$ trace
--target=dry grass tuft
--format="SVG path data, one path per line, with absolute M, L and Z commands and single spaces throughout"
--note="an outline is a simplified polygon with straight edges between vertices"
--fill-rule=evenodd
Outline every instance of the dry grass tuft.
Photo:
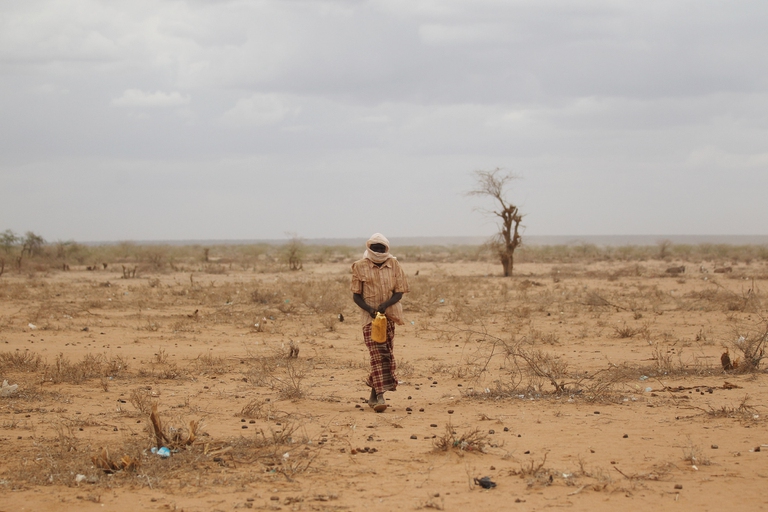
M 465 432 L 458 436 L 449 422 L 446 426 L 445 434 L 436 438 L 433 442 L 435 449 L 439 451 L 450 451 L 454 450 L 464 452 L 476 452 L 483 453 L 484 449 L 487 444 L 487 435 L 476 428 Z
M 12 371 L 21 372 L 31 372 L 39 370 L 44 364 L 43 358 L 38 354 L 31 351 L 17 351 L 13 352 L 0 352 L 0 370 L 4 373 Z

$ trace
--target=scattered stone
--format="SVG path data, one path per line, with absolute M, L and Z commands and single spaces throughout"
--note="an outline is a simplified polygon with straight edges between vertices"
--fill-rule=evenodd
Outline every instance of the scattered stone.
M 493 435 L 494 433 L 495 435 L 495 430 L 491 429 L 489 430 L 489 434 Z
M 434 428 L 438 426 L 437 424 L 429 424 L 431 425 L 429 426 Z
M 712 444 L 711 447 L 711 449 L 718 449 L 719 447 L 718 445 L 714 444 Z
M 417 435 L 413 434 L 415 435 L 411 435 L 410 438 L 410 439 L 414 439 L 414 440 L 418 438 Z
M 675 484 L 674 489 L 681 490 L 679 489 L 683 489 L 683 488 L 682 484 Z
M 455 411 L 451 409 L 447 411 L 449 415 L 450 414 L 453 414 L 454 412 Z
M 628 438 L 629 437 L 628 434 L 624 434 L 623 437 L 624 438 Z
M 504 427 L 503 431 L 506 432 L 510 431 L 509 430 L 509 429 L 508 427 Z

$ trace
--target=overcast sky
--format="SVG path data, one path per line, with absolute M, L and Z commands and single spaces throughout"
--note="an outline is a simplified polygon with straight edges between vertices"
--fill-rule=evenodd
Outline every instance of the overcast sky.
M 366 237 L 377 230 L 389 236 L 459 236 L 491 234 L 496 224 L 475 210 L 492 204 L 464 194 L 473 187 L 472 170 L 501 168 L 519 174 L 507 196 L 525 212 L 526 233 L 536 235 L 647 234 L 768 234 L 768 5 L 767 1 L 405 0 L 122 0 L 0 1 L 0 230 L 33 231 L 48 239 L 77 241 L 284 238 L 289 231 L 305 238 Z

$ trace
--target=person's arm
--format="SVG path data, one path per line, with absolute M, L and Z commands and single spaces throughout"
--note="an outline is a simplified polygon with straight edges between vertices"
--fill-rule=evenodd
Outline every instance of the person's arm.
M 403 295 L 403 292 L 394 292 L 390 299 L 383 303 L 379 305 L 379 307 L 375 310 L 383 314 L 386 310 L 386 309 L 400 301 Z M 373 313 L 372 316 L 376 316 Z
M 353 295 L 353 300 L 360 308 L 369 313 L 372 318 L 375 318 L 377 310 L 371 306 L 366 303 L 362 295 L 363 294 L 355 293 Z

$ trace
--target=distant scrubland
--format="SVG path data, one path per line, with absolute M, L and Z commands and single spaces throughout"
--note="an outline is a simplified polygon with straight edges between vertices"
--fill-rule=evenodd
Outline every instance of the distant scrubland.
M 96 245 L 67 241 L 48 242 L 31 231 L 22 236 L 7 230 L 0 235 L 0 273 L 69 269 L 75 266 L 89 267 L 94 270 L 112 265 L 121 265 L 136 272 L 197 271 L 219 273 L 227 270 L 273 272 L 283 270 L 295 270 L 303 264 L 350 263 L 361 257 L 361 248 L 352 246 L 307 244 L 297 237 L 282 244 L 263 243 L 245 244 L 190 244 L 186 245 L 124 242 Z M 562 263 L 667 261 L 694 264 L 709 262 L 718 265 L 745 263 L 768 260 L 768 245 L 690 244 L 676 244 L 669 241 L 661 241 L 653 245 L 603 246 L 589 243 L 562 245 L 523 245 L 515 252 L 515 263 Z M 393 247 L 393 252 L 402 262 L 426 262 L 445 263 L 468 262 L 497 262 L 497 257 L 486 245 L 434 245 L 412 246 Z

